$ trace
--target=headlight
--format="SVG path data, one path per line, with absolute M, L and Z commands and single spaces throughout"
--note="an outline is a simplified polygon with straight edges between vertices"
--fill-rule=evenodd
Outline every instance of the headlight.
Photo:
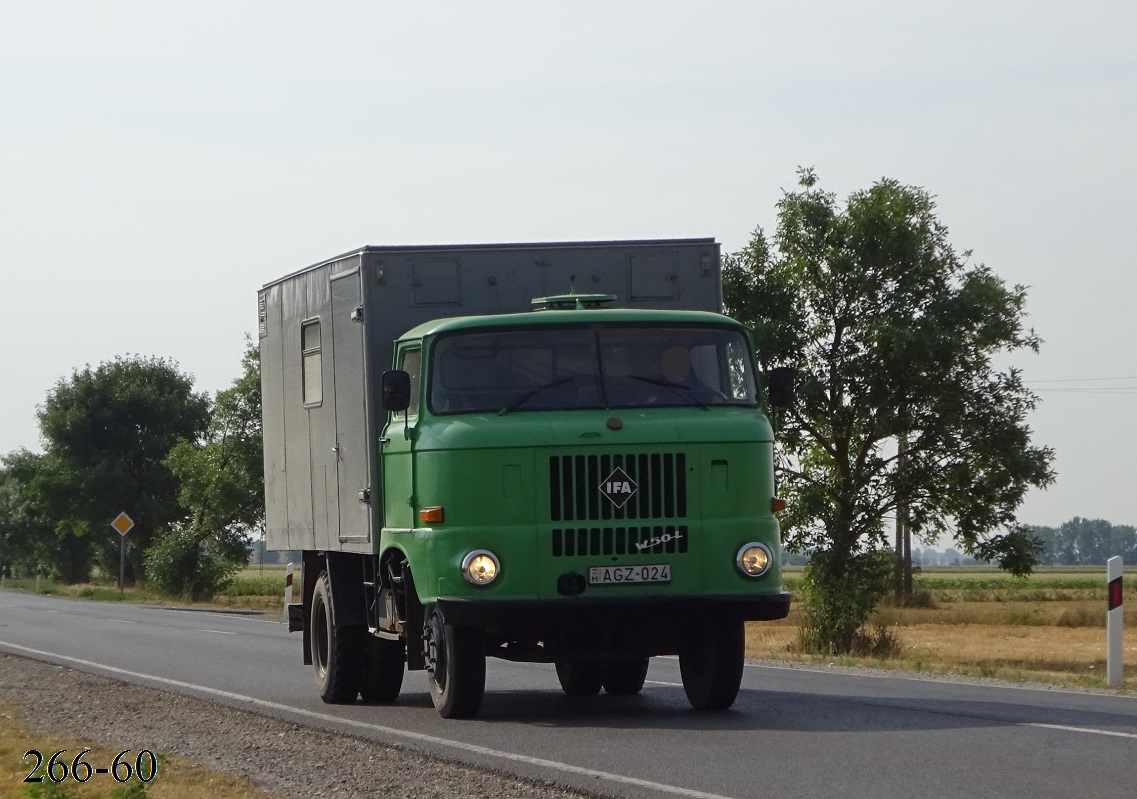
M 477 550 L 466 555 L 462 562 L 461 568 L 464 578 L 473 585 L 482 586 L 488 585 L 496 579 L 500 570 L 500 563 L 494 554 L 485 550 Z
M 769 570 L 773 560 L 770 550 L 762 543 L 752 542 L 743 546 L 739 551 L 736 557 L 736 564 L 742 574 L 748 577 L 755 578 L 762 576 Z

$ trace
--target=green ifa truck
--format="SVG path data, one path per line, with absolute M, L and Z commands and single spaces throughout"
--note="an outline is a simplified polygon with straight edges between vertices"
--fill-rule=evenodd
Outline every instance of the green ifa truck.
M 288 605 L 289 630 L 303 632 L 303 657 L 325 702 L 395 702 L 407 670 L 425 670 L 434 705 L 447 719 L 475 716 L 484 697 L 486 657 L 554 664 L 563 691 L 573 696 L 640 692 L 651 656 L 677 654 L 686 696 L 696 710 L 725 709 L 735 701 L 744 668 L 744 622 L 785 618 L 791 598 L 782 588 L 769 404 L 790 400 L 789 373 L 758 376 L 749 331 L 723 314 L 719 246 L 713 239 L 566 243 L 365 247 L 270 282 L 258 293 L 268 548 L 303 551 L 301 602 Z

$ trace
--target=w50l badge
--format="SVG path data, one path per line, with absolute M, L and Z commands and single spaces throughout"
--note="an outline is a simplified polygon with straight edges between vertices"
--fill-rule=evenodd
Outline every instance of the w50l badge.
M 601 483 L 599 487 L 601 493 L 618 508 L 623 508 L 637 491 L 638 487 L 634 480 L 620 467 L 616 467 Z

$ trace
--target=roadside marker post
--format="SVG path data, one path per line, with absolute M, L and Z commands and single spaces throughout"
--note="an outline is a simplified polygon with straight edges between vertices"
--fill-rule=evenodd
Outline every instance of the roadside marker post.
M 1122 644 L 1124 623 L 1122 593 L 1123 561 L 1121 557 L 1112 557 L 1107 562 L 1108 598 L 1107 623 L 1107 653 L 1106 682 L 1108 686 L 1118 686 L 1122 685 L 1123 661 L 1123 648 Z
M 288 619 L 288 608 L 292 601 L 293 585 L 294 563 L 288 562 L 286 569 L 286 578 L 284 600 L 284 614 L 286 623 Z

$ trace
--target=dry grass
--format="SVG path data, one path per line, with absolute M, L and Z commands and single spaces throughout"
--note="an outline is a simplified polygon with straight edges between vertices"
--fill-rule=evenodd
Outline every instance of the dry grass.
M 216 799 L 272 799 L 275 795 L 255 790 L 248 781 L 215 772 L 181 758 L 159 755 L 158 775 L 148 784 L 141 783 L 135 776 L 121 785 L 109 774 L 96 774 L 82 784 L 70 776 L 59 783 L 49 784 L 48 780 L 38 785 L 23 782 L 36 762 L 34 756 L 24 761 L 24 753 L 37 748 L 44 756 L 43 768 L 47 768 L 47 760 L 57 751 L 68 749 L 64 759 L 69 769 L 74 758 L 85 748 L 92 749 L 83 760 L 95 767 L 109 767 L 122 749 L 100 743 L 93 743 L 30 730 L 9 706 L 0 705 L 0 799 L 41 796 L 45 799 L 89 799 L 122 796 L 126 799 L 199 799 L 206 796 Z M 138 752 L 131 752 L 130 759 L 132 767 Z
M 866 658 L 827 658 L 793 653 L 801 604 L 782 622 L 748 624 L 747 634 L 748 657 L 863 666 L 920 672 L 942 673 L 1087 687 L 1104 687 L 1106 656 L 1105 610 L 1100 602 L 1075 600 L 1023 602 L 957 602 L 934 608 L 882 608 L 873 621 L 894 631 L 901 649 L 899 656 L 885 660 Z M 1137 603 L 1126 604 L 1126 636 L 1123 655 L 1125 667 L 1124 691 L 1137 690 Z

